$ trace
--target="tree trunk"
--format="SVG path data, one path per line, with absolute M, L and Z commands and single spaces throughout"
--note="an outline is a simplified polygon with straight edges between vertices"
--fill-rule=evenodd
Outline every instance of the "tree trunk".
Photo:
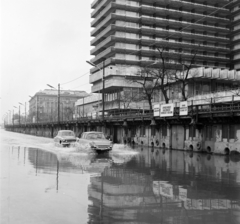
M 183 83 L 182 90 L 182 97 L 183 101 L 186 101 L 187 99 L 185 92 L 185 87 L 186 87 L 185 83 Z
M 162 92 L 166 103 L 167 105 L 169 103 L 169 99 L 167 95 L 167 91 L 163 89 L 162 88 Z
M 152 99 L 151 95 L 147 95 L 147 97 L 149 105 L 150 110 L 152 111 L 153 107 L 152 109 Z

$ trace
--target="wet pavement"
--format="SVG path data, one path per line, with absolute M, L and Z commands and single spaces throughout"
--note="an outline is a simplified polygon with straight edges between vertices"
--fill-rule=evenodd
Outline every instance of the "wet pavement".
M 132 147 L 118 144 L 114 146 L 112 152 L 105 154 L 90 153 L 88 149 L 82 148 L 59 148 L 54 145 L 52 139 L 37 137 L 15 133 L 1 131 L 1 224 L 43 224 L 102 223 L 131 223 L 192 224 L 204 223 L 231 224 L 240 223 L 240 157 L 220 156 L 150 148 Z

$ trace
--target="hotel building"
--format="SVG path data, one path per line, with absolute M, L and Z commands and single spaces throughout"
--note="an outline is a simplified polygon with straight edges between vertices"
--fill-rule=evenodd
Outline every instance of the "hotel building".
M 92 38 L 91 43 L 93 47 L 91 53 L 95 57 L 90 61 L 98 66 L 91 69 L 90 82 L 92 85 L 92 92 L 99 93 L 104 89 L 105 94 L 106 109 L 108 108 L 107 101 L 113 102 L 118 96 L 118 94 L 126 88 L 139 88 L 142 87 L 130 81 L 140 68 L 146 66 L 151 66 L 154 62 L 158 61 L 159 53 L 156 49 L 164 46 L 165 50 L 168 54 L 166 61 L 169 64 L 177 64 L 180 60 L 186 62 L 192 59 L 194 53 L 198 47 L 197 55 L 194 62 L 194 66 L 208 68 L 206 67 L 225 69 L 239 69 L 239 12 L 239 1 L 219 0 L 212 0 L 210 1 L 202 0 L 110 0 L 95 0 L 92 4 L 93 11 L 91 15 L 93 19 L 91 25 L 93 29 L 91 33 Z M 104 75 L 105 85 L 102 83 L 103 71 L 98 68 L 104 68 Z
M 232 58 L 234 65 L 234 69 L 239 70 L 240 70 L 240 1 L 238 0 L 232 0 L 230 7 L 231 15 L 231 27 L 230 27 L 232 32 L 231 37 L 231 42 Z

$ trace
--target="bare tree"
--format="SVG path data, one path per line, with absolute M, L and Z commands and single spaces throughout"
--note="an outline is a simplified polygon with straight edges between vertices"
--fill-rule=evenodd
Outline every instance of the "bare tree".
M 180 83 L 181 94 L 182 96 L 182 100 L 185 101 L 188 99 L 188 96 L 186 92 L 186 86 L 187 86 L 189 82 L 189 78 L 193 78 L 197 76 L 199 74 L 193 69 L 195 66 L 195 61 L 197 56 L 198 50 L 198 48 L 195 49 L 197 50 L 192 50 L 191 52 L 191 56 L 189 60 L 185 61 L 183 56 L 182 55 L 182 54 L 179 55 L 178 62 L 179 63 L 175 64 L 175 69 L 173 73 L 173 81 Z
M 145 66 L 147 67 L 142 67 L 136 75 L 136 77 L 131 81 L 138 84 L 140 84 L 139 85 L 143 91 L 143 93 L 139 95 L 139 100 L 147 100 L 149 105 L 149 109 L 153 111 L 152 100 L 154 93 L 154 91 L 158 88 L 159 84 L 159 77 L 156 77 L 153 69 L 149 67 Z
M 181 52 L 175 53 L 177 52 L 169 52 L 168 45 L 162 45 L 161 47 L 157 47 L 158 55 L 158 60 L 153 67 L 150 72 L 157 82 L 157 87 L 159 88 L 163 95 L 166 103 L 169 103 L 169 97 L 168 92 L 172 86 L 176 83 L 180 83 L 179 87 L 181 90 L 182 100 L 187 100 L 188 97 L 186 93 L 186 87 L 189 81 L 189 78 L 195 76 L 194 71 L 190 69 L 194 68 L 195 62 L 197 55 L 198 50 L 192 50 L 190 55 L 191 56 L 187 55 L 187 61 L 185 55 Z
M 136 88 L 135 90 L 133 89 L 127 89 L 119 93 L 119 95 L 117 101 L 122 105 L 124 109 L 126 109 L 130 107 L 132 103 L 136 103 L 142 100 L 142 94 L 139 93 L 139 89 Z

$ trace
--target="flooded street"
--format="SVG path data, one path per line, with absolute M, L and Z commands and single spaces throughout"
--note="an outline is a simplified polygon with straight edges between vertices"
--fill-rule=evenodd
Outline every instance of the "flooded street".
M 124 145 L 116 144 L 111 152 L 99 155 L 91 152 L 84 148 L 61 148 L 54 146 L 53 139 L 44 138 L 8 132 L 1 129 L 1 224 L 67 224 L 104 223 L 108 224 L 117 223 L 129 223 L 196 224 L 200 223 L 205 224 L 235 224 L 240 223 L 240 157 L 232 156 L 223 156 L 166 150 L 156 148 L 132 147 Z

